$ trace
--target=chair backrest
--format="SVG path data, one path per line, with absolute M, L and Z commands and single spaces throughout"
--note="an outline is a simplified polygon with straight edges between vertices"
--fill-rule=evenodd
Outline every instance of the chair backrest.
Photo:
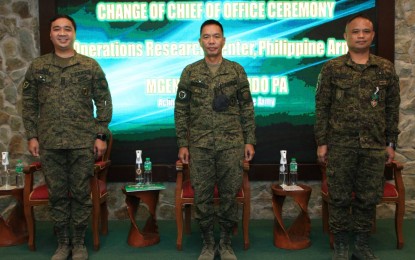
M 113 142 L 113 136 L 111 132 L 110 132 L 108 136 L 107 147 L 107 149 L 103 157 L 103 161 L 105 161 L 109 160 L 111 153 Z
M 183 182 L 187 180 L 190 180 L 190 172 L 189 165 L 187 164 L 182 163 L 180 160 L 177 160 L 176 163 L 176 171 L 178 172 L 182 172 L 182 178 Z M 245 160 L 244 159 L 243 165 L 243 169 L 244 175 L 247 175 L 249 171 L 250 167 L 249 162 Z
M 385 166 L 385 168 L 384 175 L 386 180 L 393 180 L 397 177 L 401 176 L 401 171 L 403 170 L 403 166 L 400 162 L 396 161 L 393 161 L 392 163 Z
M 403 166 L 400 162 L 396 161 L 394 161 L 390 164 L 386 164 L 384 170 L 384 176 L 386 181 L 394 181 L 394 184 L 395 188 L 400 196 L 404 196 L 405 192 L 404 183 L 403 184 L 402 174 Z M 322 176 L 322 189 L 325 190 L 327 189 L 327 182 L 326 165 L 324 164 L 320 164 L 320 168 Z
M 392 163 L 385 166 L 384 174 L 385 176 L 386 181 L 390 181 L 393 180 L 395 188 L 401 201 L 404 202 L 405 198 L 405 189 L 402 176 L 403 165 L 399 162 L 397 161 L 393 161 Z
M 103 181 L 106 181 L 106 174 L 108 171 L 108 167 L 112 162 L 109 160 L 112 148 L 113 140 L 112 132 L 108 135 L 107 145 L 107 149 L 104 155 L 95 162 L 94 170 L 95 174 L 99 174 L 98 178 Z M 42 167 L 40 162 L 38 161 L 24 167 L 25 178 L 24 195 L 25 198 L 30 198 L 30 193 L 34 190 L 35 180 L 34 173 L 41 171 Z M 101 169 L 105 169 L 104 171 Z
M 112 133 L 110 133 L 107 140 L 107 148 L 104 154 L 99 160 L 95 162 L 94 173 L 94 178 L 90 181 L 92 181 L 91 185 L 93 189 L 94 187 L 94 183 L 95 183 L 94 179 L 98 179 L 105 183 L 106 183 L 108 170 L 111 164 L 110 156 L 112 148 L 113 140 L 113 138 Z M 99 186 L 98 189 L 99 191 Z
M 190 174 L 189 165 L 187 164 L 182 163 L 181 160 L 177 160 L 176 163 L 176 171 L 182 173 L 182 181 L 190 180 Z
M 381 203 L 395 203 L 395 229 L 397 240 L 397 248 L 400 249 L 403 247 L 404 243 L 403 235 L 402 231 L 403 219 L 405 211 L 405 190 L 402 175 L 403 166 L 399 161 L 394 161 L 390 164 L 385 165 L 384 174 L 386 181 L 384 187 Z M 329 230 L 329 217 L 328 202 L 329 198 L 326 171 L 326 165 L 320 165 L 322 176 L 321 194 L 323 203 L 322 208 L 323 231 L 330 234 L 330 245 L 332 249 L 333 247 L 334 236 Z M 374 215 L 373 221 L 372 232 L 376 231 L 376 218 Z

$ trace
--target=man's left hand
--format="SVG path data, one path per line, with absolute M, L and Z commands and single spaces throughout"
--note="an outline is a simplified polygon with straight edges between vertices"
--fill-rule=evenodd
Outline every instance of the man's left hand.
M 386 164 L 391 164 L 395 156 L 395 152 L 393 148 L 389 146 L 387 146 L 386 149 L 386 153 L 387 157 L 386 160 L 387 158 Z
M 253 159 L 255 152 L 254 146 L 251 144 L 245 144 L 245 160 L 247 161 L 251 161 Z
M 104 155 L 105 152 L 107 148 L 107 144 L 106 141 L 103 141 L 99 139 L 97 139 L 95 140 L 94 149 L 94 153 L 96 158 L 99 158 Z

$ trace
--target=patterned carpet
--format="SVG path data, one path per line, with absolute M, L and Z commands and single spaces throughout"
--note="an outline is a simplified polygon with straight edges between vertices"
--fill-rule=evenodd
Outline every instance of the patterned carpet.
M 184 235 L 183 244 L 183 251 L 177 251 L 175 246 L 176 242 L 176 227 L 174 221 L 159 221 L 159 230 L 162 238 L 159 244 L 144 248 L 132 248 L 127 243 L 127 237 L 130 226 L 129 221 L 111 221 L 109 225 L 109 234 L 101 237 L 101 247 L 99 251 L 92 250 L 91 232 L 88 230 L 86 241 L 89 252 L 89 259 L 109 260 L 148 259 L 161 259 L 176 260 L 197 259 L 201 248 L 200 234 L 194 222 L 192 235 Z M 311 236 L 312 244 L 309 248 L 301 250 L 285 250 L 274 247 L 273 242 L 273 222 L 269 220 L 251 220 L 250 225 L 250 240 L 251 246 L 249 250 L 243 250 L 241 231 L 233 240 L 233 248 L 239 260 L 256 260 L 281 259 L 294 260 L 301 259 L 314 260 L 331 259 L 331 252 L 328 241 L 328 235 L 322 233 L 321 219 L 313 219 L 312 224 Z M 371 244 L 377 256 L 382 260 L 394 259 L 405 260 L 414 259 L 415 253 L 415 219 L 405 220 L 404 229 L 405 247 L 397 251 L 393 219 L 377 220 L 377 232 L 372 236 Z M 9 247 L 0 247 L 0 260 L 22 260 L 26 259 L 35 260 L 49 259 L 56 248 L 56 240 L 52 231 L 52 222 L 37 222 L 36 231 L 37 235 L 36 239 L 37 251 L 30 251 L 26 244 Z

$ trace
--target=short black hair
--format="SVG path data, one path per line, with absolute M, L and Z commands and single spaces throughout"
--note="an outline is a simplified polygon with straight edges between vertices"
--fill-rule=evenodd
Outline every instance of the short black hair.
M 58 19 L 62 18 L 66 18 L 67 19 L 71 22 L 73 26 L 75 31 L 77 30 L 75 29 L 77 29 L 75 20 L 70 16 L 65 14 L 58 14 L 49 20 L 50 24 L 50 28 L 52 24 L 52 23 Z
M 219 21 L 211 19 L 210 20 L 206 20 L 201 26 L 200 31 L 200 36 L 202 33 L 202 31 L 205 26 L 210 25 L 216 25 L 220 27 L 222 34 L 223 35 L 224 33 L 222 24 Z
M 374 30 L 374 23 L 371 18 L 367 15 L 363 13 L 358 13 L 347 20 L 345 28 L 346 29 L 349 24 L 354 20 L 358 18 L 362 18 L 367 20 L 371 22 L 371 23 Z

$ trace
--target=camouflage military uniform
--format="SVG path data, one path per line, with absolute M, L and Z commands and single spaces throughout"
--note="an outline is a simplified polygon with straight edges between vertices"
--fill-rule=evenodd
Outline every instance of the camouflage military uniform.
M 350 230 L 357 232 L 369 232 L 371 228 L 371 221 L 375 213 L 375 207 L 382 195 L 384 181 L 383 176 L 386 142 L 396 143 L 398 132 L 398 113 L 400 101 L 399 90 L 399 82 L 392 63 L 375 55 L 371 55 L 366 65 L 355 64 L 347 54 L 327 62 L 323 67 L 319 77 L 316 96 L 316 115 L 315 134 L 317 145 L 328 145 L 328 160 L 327 171 L 330 200 L 330 230 L 335 233 Z M 355 199 L 352 201 L 352 192 L 355 192 Z M 348 213 L 352 206 L 352 214 Z
M 205 61 L 201 60 L 186 67 L 182 73 L 177 92 L 175 108 L 175 119 L 178 147 L 189 147 L 191 180 L 195 193 L 196 217 L 203 231 L 213 230 L 214 221 L 213 194 L 215 184 L 217 184 L 221 200 L 218 217 L 222 229 L 230 229 L 237 220 L 237 206 L 234 198 L 242 183 L 242 162 L 244 155 L 244 144 L 255 144 L 255 125 L 252 99 L 246 74 L 243 68 L 237 63 L 224 59 L 216 74 L 212 75 Z M 215 97 L 226 96 L 225 101 L 219 104 L 215 103 Z
M 62 59 L 52 53 L 40 57 L 34 60 L 28 70 L 23 85 L 23 119 L 28 139 L 37 138 L 39 142 L 42 166 L 49 189 L 49 199 L 51 215 L 55 222 L 57 232 L 64 232 L 64 238 L 67 239 L 69 222 L 73 221 L 75 239 L 83 239 L 84 234 L 91 209 L 89 182 L 90 177 L 93 173 L 94 156 L 93 151 L 96 133 L 108 133 L 108 125 L 112 116 L 112 108 L 111 97 L 105 75 L 98 63 L 90 58 L 76 53 L 67 64 L 63 65 Z M 94 118 L 94 103 L 96 107 L 97 118 Z M 71 199 L 67 198 L 70 192 Z

